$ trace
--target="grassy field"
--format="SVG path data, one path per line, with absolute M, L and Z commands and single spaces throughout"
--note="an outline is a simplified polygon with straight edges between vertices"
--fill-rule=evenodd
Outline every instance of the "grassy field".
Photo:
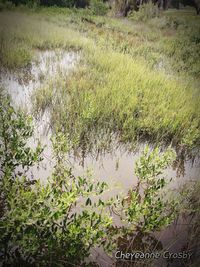
M 30 64 L 38 50 L 57 49 L 80 51 L 80 60 L 76 69 L 67 77 L 55 77 L 56 91 L 52 88 L 51 82 L 37 90 L 33 96 L 34 112 L 38 114 L 48 108 L 51 114 L 52 127 L 65 129 L 63 130 L 68 133 L 76 148 L 81 148 L 88 151 L 108 149 L 114 137 L 121 143 L 126 144 L 133 148 L 138 142 L 145 141 L 155 144 L 172 144 L 176 147 L 183 149 L 189 149 L 198 148 L 200 143 L 200 97 L 199 93 L 200 55 L 200 18 L 192 11 L 176 11 L 170 10 L 156 18 L 150 19 L 146 22 L 139 22 L 133 18 L 127 19 L 117 19 L 107 16 L 101 17 L 91 15 L 88 10 L 75 10 L 50 8 L 31 10 L 23 7 L 8 11 L 4 10 L 0 14 L 0 57 L 1 69 L 16 71 Z

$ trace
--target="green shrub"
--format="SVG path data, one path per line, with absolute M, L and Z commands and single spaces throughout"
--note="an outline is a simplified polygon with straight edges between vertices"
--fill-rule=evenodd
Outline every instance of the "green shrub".
M 162 152 L 157 148 L 152 150 L 147 146 L 139 160 L 136 162 L 135 171 L 137 178 L 137 185 L 131 189 L 126 197 L 125 197 L 120 204 L 120 198 L 117 207 L 122 206 L 120 210 L 116 209 L 114 213 L 119 215 L 125 226 L 118 230 L 118 237 L 116 241 L 118 250 L 129 252 L 132 251 L 154 252 L 163 250 L 163 245 L 155 236 L 155 232 L 165 228 L 173 222 L 175 217 L 178 213 L 178 204 L 173 195 L 166 191 L 168 182 L 163 174 L 165 169 L 170 166 L 175 158 L 175 152 L 170 148 L 163 152 Z M 151 259 L 145 259 L 144 263 L 141 262 L 138 266 L 155 266 Z M 113 227 L 113 233 L 116 233 L 116 229 Z M 121 266 L 120 263 L 115 266 Z
M 41 160 L 40 156 L 42 149 L 39 143 L 35 150 L 32 149 L 26 146 L 27 140 L 31 137 L 33 133 L 33 129 L 32 120 L 30 116 L 25 116 L 23 112 L 16 112 L 11 105 L 9 97 L 4 97 L 0 87 L 0 148 L 0 168 L 4 175 L 9 172 L 10 176 L 13 180 L 16 175 L 16 169 L 20 167 L 22 170 L 26 170 L 33 165 Z
M 159 16 L 159 11 L 158 7 L 151 2 L 149 2 L 149 3 L 141 5 L 139 8 L 139 11 L 133 11 L 129 16 L 129 18 L 133 19 L 133 20 L 146 22 L 147 21 L 150 19 L 154 18 Z
M 26 5 L 30 8 L 36 9 L 35 8 L 39 7 L 40 3 L 40 0 L 29 0 Z
M 102 0 L 91 0 L 90 3 L 90 5 L 89 6 L 94 16 L 95 15 L 99 15 L 101 16 L 106 15 L 106 14 L 108 11 L 108 6 L 105 5 L 107 4 L 104 4 Z
M 129 191 L 129 196 L 124 205 L 125 221 L 129 220 L 131 230 L 136 229 L 142 232 L 150 232 L 155 230 L 157 231 L 168 225 L 173 221 L 175 212 L 174 207 L 175 207 L 175 203 L 173 199 L 169 200 L 169 196 L 165 197 L 166 192 L 164 190 L 167 184 L 166 178 L 163 175 L 163 171 L 172 163 L 175 158 L 175 153 L 172 149 L 168 149 L 165 153 L 161 153 L 158 148 L 157 148 L 150 152 L 150 148 L 147 146 L 144 151 L 142 156 L 140 158 L 136 163 L 135 171 L 138 181 L 136 187 L 132 190 Z M 126 204 L 128 199 L 128 205 Z
M 52 140 L 55 164 L 52 175 L 45 186 L 40 180 L 34 180 L 34 186 L 22 170 L 31 166 L 37 161 L 41 151 L 39 146 L 34 153 L 29 147 L 26 147 L 26 139 L 30 137 L 32 133 L 32 128 L 29 123 L 29 119 L 14 111 L 9 102 L 1 99 L 0 114 L 0 142 L 1 146 L 0 155 L 1 168 L 0 191 L 0 205 L 1 209 L 0 220 L 0 259 L 4 266 L 74 266 L 75 263 L 81 266 L 90 253 L 90 249 L 95 246 L 102 246 L 109 249 L 110 244 L 109 233 L 108 231 L 112 221 L 111 217 L 106 213 L 106 207 L 110 205 L 109 202 L 102 201 L 99 197 L 107 187 L 106 183 L 94 183 L 88 173 L 87 177 L 74 177 L 71 170 L 72 169 L 66 166 L 66 154 L 69 148 L 65 137 L 61 134 L 57 134 Z M 97 200 L 92 199 L 93 196 L 98 196 Z
M 147 146 L 140 159 L 136 164 L 135 172 L 138 179 L 136 187 L 130 191 L 128 197 L 122 199 L 117 197 L 115 201 L 111 199 L 102 200 L 101 196 L 107 188 L 107 184 L 103 182 L 94 182 L 88 172 L 86 176 L 74 176 L 72 170 L 68 165 L 68 154 L 72 145 L 69 139 L 61 133 L 57 133 L 52 139 L 54 165 L 51 176 L 45 184 L 38 180 L 30 181 L 27 176 L 22 170 L 34 165 L 39 160 L 42 150 L 40 145 L 33 152 L 26 144 L 26 140 L 33 134 L 30 117 L 27 118 L 20 113 L 14 111 L 8 99 L 1 98 L 0 115 L 0 142 L 1 146 L 0 155 L 1 168 L 0 191 L 0 259 L 4 266 L 85 266 L 85 260 L 90 254 L 92 247 L 101 246 L 106 252 L 111 252 L 117 243 L 113 244 L 120 235 L 140 232 L 142 234 L 158 230 L 166 226 L 173 220 L 175 214 L 174 201 L 164 197 L 164 192 L 167 182 L 162 175 L 165 168 L 170 165 L 175 157 L 175 152 L 171 149 L 161 153 L 158 148 L 151 151 Z M 116 208 L 122 215 L 121 219 L 125 227 L 114 229 L 112 219 L 108 213 L 108 207 L 110 212 Z M 116 230 L 113 236 L 113 229 Z

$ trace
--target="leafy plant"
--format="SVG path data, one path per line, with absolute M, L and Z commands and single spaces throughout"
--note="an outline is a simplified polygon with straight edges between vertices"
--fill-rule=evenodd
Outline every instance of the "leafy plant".
M 168 225 L 173 219 L 175 214 L 175 204 L 174 200 L 170 200 L 169 195 L 166 199 L 164 190 L 166 187 L 167 183 L 166 179 L 162 176 L 164 171 L 172 162 L 175 158 L 175 153 L 172 149 L 168 149 L 165 153 L 160 153 L 159 149 L 157 148 L 150 152 L 150 148 L 147 146 L 139 160 L 136 164 L 135 171 L 138 180 L 136 187 L 132 190 L 130 190 L 127 198 L 123 200 L 125 218 L 124 220 L 130 222 L 130 229 L 135 229 L 140 232 L 150 232 L 155 230 L 159 230 L 163 227 Z
M 1 214 L 0 227 L 0 248 L 1 262 L 6 266 L 72 266 L 77 263 L 80 267 L 84 262 L 84 259 L 88 257 L 92 247 L 101 245 L 106 249 L 110 248 L 111 242 L 108 238 L 108 230 L 112 222 L 111 217 L 107 214 L 106 209 L 111 203 L 103 201 L 99 197 L 107 188 L 106 183 L 94 183 L 89 176 L 85 177 L 75 177 L 72 173 L 72 169 L 66 166 L 68 146 L 65 137 L 59 133 L 52 140 L 55 164 L 52 175 L 47 184 L 43 184 L 40 180 L 35 181 L 34 185 L 30 184 L 28 179 L 25 175 L 21 176 L 14 174 L 15 167 L 20 166 L 27 167 L 36 162 L 36 154 L 33 158 L 30 148 L 25 148 L 26 138 L 31 136 L 32 130 L 29 125 L 29 118 L 23 117 L 21 113 L 14 112 L 14 110 L 11 106 L 7 98 L 1 109 L 2 128 L 0 133 L 1 147 L 1 159 L 3 159 L 3 171 L 1 179 L 0 194 L 4 212 Z M 98 196 L 96 201 L 91 198 L 94 196 Z
M 174 219 L 177 214 L 178 209 L 177 204 L 174 198 L 168 194 L 166 196 L 167 182 L 163 176 L 163 172 L 172 162 L 175 158 L 175 152 L 169 147 L 165 152 L 161 152 L 158 148 L 151 150 L 147 145 L 142 155 L 136 164 L 135 173 L 137 176 L 137 184 L 128 194 L 124 199 L 118 198 L 118 202 L 114 206 L 113 212 L 118 215 L 122 222 L 122 227 L 112 227 L 111 230 L 119 251 L 123 251 L 123 253 L 129 253 L 133 251 L 151 252 L 160 251 L 164 248 L 161 241 L 156 239 L 155 231 L 159 231 L 169 225 Z M 116 266 L 155 266 L 152 259 L 146 259 L 143 261 L 128 261 L 125 265 L 120 261 L 116 262 Z
M 27 146 L 27 141 L 32 135 L 34 130 L 33 128 L 32 119 L 30 116 L 26 116 L 22 111 L 16 112 L 10 102 L 9 96 L 5 96 L 2 91 L 0 94 L 0 165 L 1 171 L 4 175 L 9 169 L 13 179 L 16 174 L 16 171 L 27 170 L 36 163 L 42 160 L 41 156 L 42 148 L 39 142 L 35 150 Z

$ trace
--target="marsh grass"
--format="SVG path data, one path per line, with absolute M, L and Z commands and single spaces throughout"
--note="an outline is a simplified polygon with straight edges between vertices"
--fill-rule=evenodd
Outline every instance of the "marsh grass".
M 96 146 L 96 150 L 107 149 L 115 136 L 120 142 L 133 146 L 137 143 L 146 140 L 152 143 L 170 144 L 186 149 L 192 149 L 199 146 L 200 140 L 200 121 L 199 92 L 194 87 L 194 82 L 199 85 L 199 61 L 197 57 L 199 43 L 198 26 L 191 33 L 189 37 L 183 36 L 184 26 L 190 31 L 192 25 L 183 15 L 181 27 L 168 24 L 169 19 L 155 18 L 164 20 L 162 27 L 155 26 L 154 20 L 149 20 L 146 24 L 127 20 L 120 20 L 107 17 L 94 16 L 87 10 L 82 11 L 51 8 L 41 9 L 34 12 L 26 9 L 22 11 L 12 12 L 5 11 L 0 13 L 0 29 L 1 33 L 7 29 L 6 34 L 1 34 L 1 46 L 0 51 L 2 67 L 15 70 L 30 63 L 35 50 L 55 49 L 59 48 L 65 50 L 82 50 L 81 59 L 75 70 L 68 76 L 58 75 L 36 91 L 33 97 L 34 109 L 35 114 L 42 112 L 47 108 L 51 111 L 52 128 L 63 128 L 70 136 L 75 148 L 81 148 L 85 151 L 90 151 Z M 182 43 L 183 38 L 187 39 L 186 47 Z M 189 56 L 185 56 L 184 50 Z M 179 48 L 175 48 L 177 43 Z M 194 47 L 196 52 L 192 52 Z
M 66 118 L 62 125 L 73 135 L 77 135 L 77 139 L 82 142 L 83 135 L 86 140 L 94 140 L 95 136 L 90 136 L 91 132 L 98 132 L 98 129 L 103 129 L 109 133 L 116 132 L 122 142 L 130 142 L 141 141 L 147 139 L 152 142 L 159 142 L 179 144 L 191 146 L 196 146 L 199 141 L 199 130 L 197 125 L 199 124 L 199 117 L 194 115 L 199 113 L 199 99 L 193 93 L 192 89 L 187 87 L 184 88 L 175 81 L 167 80 L 165 76 L 154 72 L 138 62 L 131 59 L 126 55 L 122 55 L 116 52 L 108 53 L 95 50 L 94 55 L 87 55 L 87 62 L 90 68 L 80 68 L 74 73 L 66 84 L 67 90 L 62 89 L 62 98 L 64 110 L 61 111 L 61 106 L 57 105 L 53 106 L 55 121 L 61 121 L 55 116 L 61 116 L 65 114 L 62 121 Z M 101 73 L 100 77 L 97 75 Z
M 0 47 L 1 63 L 2 67 L 15 70 L 20 67 L 24 67 L 28 65 L 31 61 L 33 54 L 34 50 L 44 50 L 60 48 L 73 51 L 80 50 L 82 47 L 87 46 L 88 40 L 79 34 L 80 33 L 72 30 L 73 29 L 65 28 L 61 27 L 43 19 L 43 20 L 36 15 L 32 14 L 31 16 L 25 13 L 11 12 L 4 12 L 0 14 L 0 42 L 1 46 Z

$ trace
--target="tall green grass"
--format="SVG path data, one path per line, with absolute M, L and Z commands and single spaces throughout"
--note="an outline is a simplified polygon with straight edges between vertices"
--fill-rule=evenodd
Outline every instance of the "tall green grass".
M 52 49 L 61 48 L 65 50 L 82 50 L 81 59 L 76 69 L 69 75 L 65 77 L 55 77 L 54 85 L 50 82 L 36 91 L 33 98 L 35 112 L 43 111 L 46 107 L 50 109 L 52 126 L 63 128 L 73 141 L 75 148 L 91 151 L 95 147 L 99 150 L 107 148 L 115 137 L 121 142 L 133 146 L 137 143 L 146 140 L 154 143 L 171 144 L 183 148 L 190 148 L 199 147 L 200 141 L 200 124 L 199 91 L 193 87 L 193 79 L 198 84 L 199 63 L 198 58 L 194 59 L 198 53 L 199 40 L 198 27 L 188 37 L 184 37 L 188 40 L 186 48 L 181 42 L 183 35 L 183 28 L 168 25 L 168 19 L 163 27 L 156 27 L 152 19 L 146 23 L 134 22 L 127 20 L 119 20 L 107 17 L 94 16 L 86 11 L 55 9 L 40 9 L 36 12 L 28 10 L 15 12 L 5 12 L 0 13 L 1 46 L 0 51 L 2 68 L 17 69 L 30 63 L 36 49 Z M 184 56 L 183 68 L 179 66 L 179 61 Z M 189 31 L 191 27 L 190 22 L 184 22 Z M 184 51 L 188 52 L 188 57 L 184 55 Z M 190 51 L 195 46 L 195 53 Z M 166 36 L 170 38 L 166 44 Z M 161 69 L 159 63 L 163 63 Z M 179 44 L 177 49 L 175 43 Z
M 47 106 L 51 108 L 53 124 L 59 127 L 64 127 L 78 146 L 87 146 L 89 150 L 95 144 L 99 145 L 98 149 L 106 146 L 106 144 L 111 142 L 113 135 L 117 136 L 119 140 L 124 143 L 134 144 L 135 142 L 147 140 L 151 142 L 160 142 L 164 144 L 171 143 L 175 145 L 190 147 L 191 148 L 199 145 L 200 137 L 199 127 L 200 123 L 200 106 L 199 108 L 200 99 L 193 89 L 188 86 L 180 84 L 175 80 L 171 80 L 163 74 L 154 71 L 136 60 L 135 61 L 127 55 L 95 48 L 97 49 L 85 53 L 85 60 L 83 60 L 78 68 L 65 83 L 61 84 L 58 77 L 57 86 L 57 97 L 51 93 L 52 86 L 41 88 L 36 94 L 36 100 L 35 104 L 37 108 Z M 103 133 L 107 136 L 108 142 L 104 143 Z M 47 99 L 47 95 L 52 97 L 48 100 L 48 105 L 44 105 Z

